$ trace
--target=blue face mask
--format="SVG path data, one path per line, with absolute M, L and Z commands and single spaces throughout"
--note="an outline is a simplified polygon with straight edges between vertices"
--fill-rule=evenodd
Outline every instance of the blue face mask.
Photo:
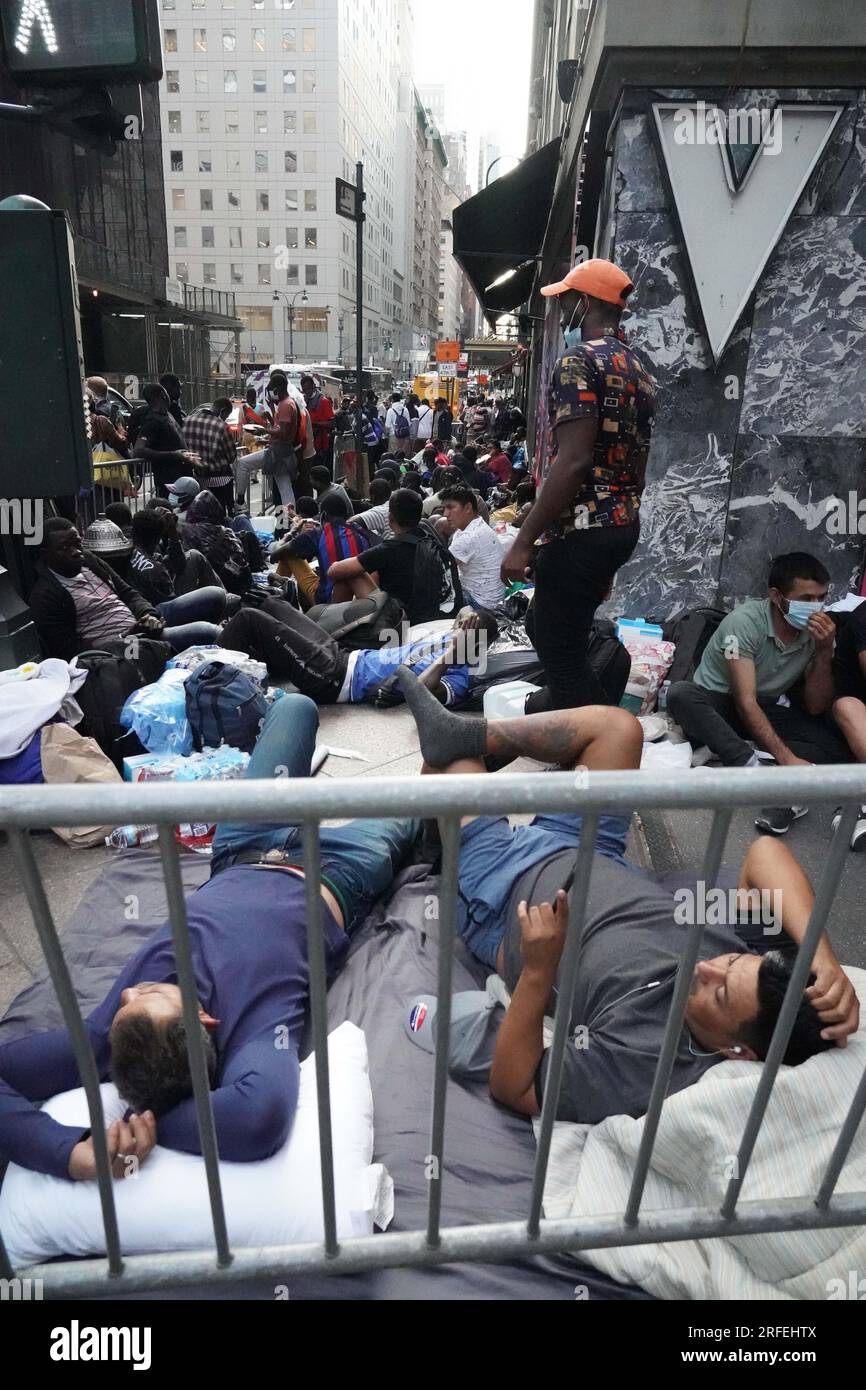
M 180 496 L 169 492 L 167 499 L 168 503 L 172 508 L 177 509 L 180 503 Z
M 784 616 L 787 622 L 793 627 L 800 630 L 805 630 L 808 626 L 809 620 L 813 614 L 824 612 L 824 603 L 813 601 L 789 601 L 789 607 Z
M 574 316 L 577 312 L 577 305 L 576 307 L 569 326 L 564 332 L 564 337 L 565 345 L 567 350 L 573 350 L 578 346 L 581 341 L 581 325 L 588 311 L 588 301 L 586 301 L 582 312 L 576 324 L 574 322 Z

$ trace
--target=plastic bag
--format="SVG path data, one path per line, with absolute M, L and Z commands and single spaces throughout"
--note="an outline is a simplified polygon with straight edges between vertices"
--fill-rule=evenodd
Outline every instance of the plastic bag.
M 172 753 L 187 755 L 193 751 L 192 731 L 187 719 L 184 684 L 189 673 L 183 670 L 167 669 L 158 681 L 136 691 L 128 698 L 121 711 L 120 722 L 123 728 L 132 729 L 146 750 L 153 753 Z
M 617 629 L 619 637 L 628 651 L 632 661 L 629 680 L 622 704 L 637 714 L 647 714 L 655 708 L 658 693 L 670 667 L 676 651 L 675 645 L 650 632 L 649 625 L 642 631 L 635 625 L 620 622 Z

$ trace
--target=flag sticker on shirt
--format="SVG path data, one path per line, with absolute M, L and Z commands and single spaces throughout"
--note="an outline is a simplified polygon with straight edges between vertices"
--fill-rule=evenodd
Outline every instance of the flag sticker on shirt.
M 410 1031 L 416 1033 L 420 1031 L 428 1012 L 427 1005 L 423 1003 L 419 1003 L 412 1007 L 409 1018 L 409 1025 Z

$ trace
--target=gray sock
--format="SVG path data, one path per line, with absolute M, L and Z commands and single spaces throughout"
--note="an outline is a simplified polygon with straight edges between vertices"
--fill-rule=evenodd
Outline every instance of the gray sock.
M 414 717 L 419 734 L 424 761 L 431 767 L 444 768 L 461 758 L 482 758 L 485 751 L 488 722 L 484 719 L 464 718 L 445 710 L 433 694 L 421 684 L 408 667 L 400 666 L 398 673 L 398 684 Z

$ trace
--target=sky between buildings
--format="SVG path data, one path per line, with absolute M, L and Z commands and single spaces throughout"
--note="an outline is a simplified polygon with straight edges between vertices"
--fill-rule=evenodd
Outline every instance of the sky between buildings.
M 477 157 L 478 139 L 481 135 L 498 146 L 504 158 L 491 173 L 492 180 L 510 170 L 525 151 L 534 0 L 415 0 L 415 83 L 446 85 L 446 128 L 453 130 L 466 129 L 469 135 L 470 167 Z

